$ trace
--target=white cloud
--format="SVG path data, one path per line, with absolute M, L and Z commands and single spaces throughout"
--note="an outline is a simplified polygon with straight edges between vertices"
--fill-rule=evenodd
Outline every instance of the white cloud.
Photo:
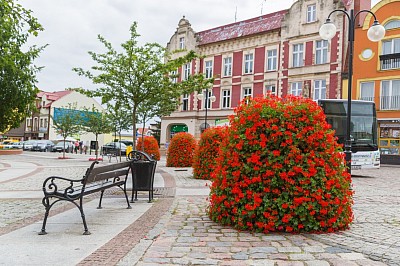
M 116 47 L 129 38 L 129 27 L 134 21 L 138 21 L 138 32 L 141 36 L 139 40 L 142 44 L 148 42 L 157 42 L 165 46 L 175 31 L 179 21 L 184 14 L 196 32 L 234 22 L 237 7 L 236 17 L 238 21 L 261 15 L 261 6 L 264 14 L 288 8 L 293 4 L 294 0 L 251 0 L 222 0 L 218 1 L 210 0 L 177 0 L 173 1 L 151 0 L 142 1 L 134 0 L 22 0 L 18 1 L 25 7 L 32 10 L 34 15 L 44 27 L 45 31 L 40 33 L 38 38 L 32 39 L 32 43 L 49 45 L 37 60 L 36 65 L 45 67 L 38 75 L 38 88 L 47 91 L 63 90 L 64 88 L 75 87 L 94 88 L 89 79 L 80 77 L 72 70 L 73 66 L 88 69 L 94 64 L 87 51 L 102 52 L 102 45 L 97 38 L 98 33 L 103 36 Z

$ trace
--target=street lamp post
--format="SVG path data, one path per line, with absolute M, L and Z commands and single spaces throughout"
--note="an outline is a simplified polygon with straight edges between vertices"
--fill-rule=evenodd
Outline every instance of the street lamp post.
M 204 93 L 198 94 L 197 97 L 199 100 L 203 100 L 205 97 L 205 125 L 204 130 L 208 128 L 207 120 L 208 116 L 208 110 L 209 102 L 214 102 L 216 99 L 215 95 L 209 96 L 209 91 L 207 87 L 205 91 L 205 95 L 204 97 Z
M 385 33 L 385 28 L 381 25 L 379 23 L 374 13 L 368 10 L 360 10 L 355 14 L 353 9 L 350 10 L 350 14 L 348 11 L 338 9 L 331 12 L 325 22 L 321 27 L 319 31 L 320 37 L 325 40 L 329 40 L 333 38 L 336 34 L 336 26 L 331 22 L 330 17 L 333 13 L 338 12 L 342 12 L 347 18 L 349 22 L 348 29 L 348 42 L 349 50 L 348 73 L 348 92 L 347 115 L 345 149 L 345 157 L 347 170 L 350 175 L 351 173 L 351 149 L 352 147 L 351 132 L 350 128 L 351 124 L 351 110 L 352 86 L 353 64 L 354 39 L 355 33 L 355 24 L 357 16 L 361 13 L 370 13 L 374 18 L 374 23 L 369 29 L 367 33 L 369 40 L 376 42 L 380 41 L 384 37 Z

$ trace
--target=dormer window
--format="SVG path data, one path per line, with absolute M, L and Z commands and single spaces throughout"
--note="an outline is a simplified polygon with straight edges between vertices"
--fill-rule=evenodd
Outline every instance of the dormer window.
M 184 49 L 185 47 L 185 38 L 184 37 L 180 37 L 179 40 L 179 49 Z
M 307 23 L 315 22 L 316 20 L 316 4 L 311 4 L 313 5 L 308 5 L 307 8 Z

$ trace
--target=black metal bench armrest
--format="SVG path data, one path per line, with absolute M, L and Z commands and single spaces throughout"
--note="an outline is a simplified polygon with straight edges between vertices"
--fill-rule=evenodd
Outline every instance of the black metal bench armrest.
M 80 179 L 73 179 L 56 176 L 51 176 L 46 179 L 43 184 L 43 191 L 45 196 L 53 196 L 57 195 L 59 197 L 71 198 L 71 196 L 69 195 L 76 193 L 77 188 L 82 189 L 82 184 L 84 180 L 84 178 Z

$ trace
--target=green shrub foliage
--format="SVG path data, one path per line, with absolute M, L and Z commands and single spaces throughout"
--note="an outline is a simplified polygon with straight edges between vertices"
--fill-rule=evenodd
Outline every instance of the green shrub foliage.
M 265 98 L 258 98 L 243 102 L 235 111 L 235 115 L 231 117 L 231 124 L 227 139 L 223 141 L 211 189 L 208 212 L 211 219 L 224 225 L 229 225 L 241 230 L 264 232 L 278 231 L 287 232 L 331 232 L 348 228 L 353 219 L 352 204 L 351 176 L 345 170 L 344 156 L 341 147 L 337 142 L 333 131 L 325 120 L 325 116 L 321 108 L 312 100 L 291 96 L 280 98 L 269 95 Z
M 144 153 L 145 152 L 151 156 L 152 156 L 152 158 L 158 161 L 160 160 L 160 151 L 157 140 L 152 136 L 146 136 L 143 138 L 144 146 L 145 147 L 143 149 L 142 137 L 139 137 L 138 139 L 137 150 L 141 151 L 144 149 Z
M 167 152 L 167 162 L 166 167 L 191 167 L 192 165 L 194 153 L 197 144 L 196 141 L 192 135 L 186 132 L 181 132 L 174 135 L 171 140 Z
M 218 157 L 221 141 L 226 137 L 227 127 L 213 127 L 205 130 L 201 135 L 200 141 L 198 146 L 195 152 L 193 166 L 193 174 L 194 178 L 201 179 L 207 179 L 207 180 L 211 178 L 211 173 L 213 172 L 216 165 L 216 158 Z

